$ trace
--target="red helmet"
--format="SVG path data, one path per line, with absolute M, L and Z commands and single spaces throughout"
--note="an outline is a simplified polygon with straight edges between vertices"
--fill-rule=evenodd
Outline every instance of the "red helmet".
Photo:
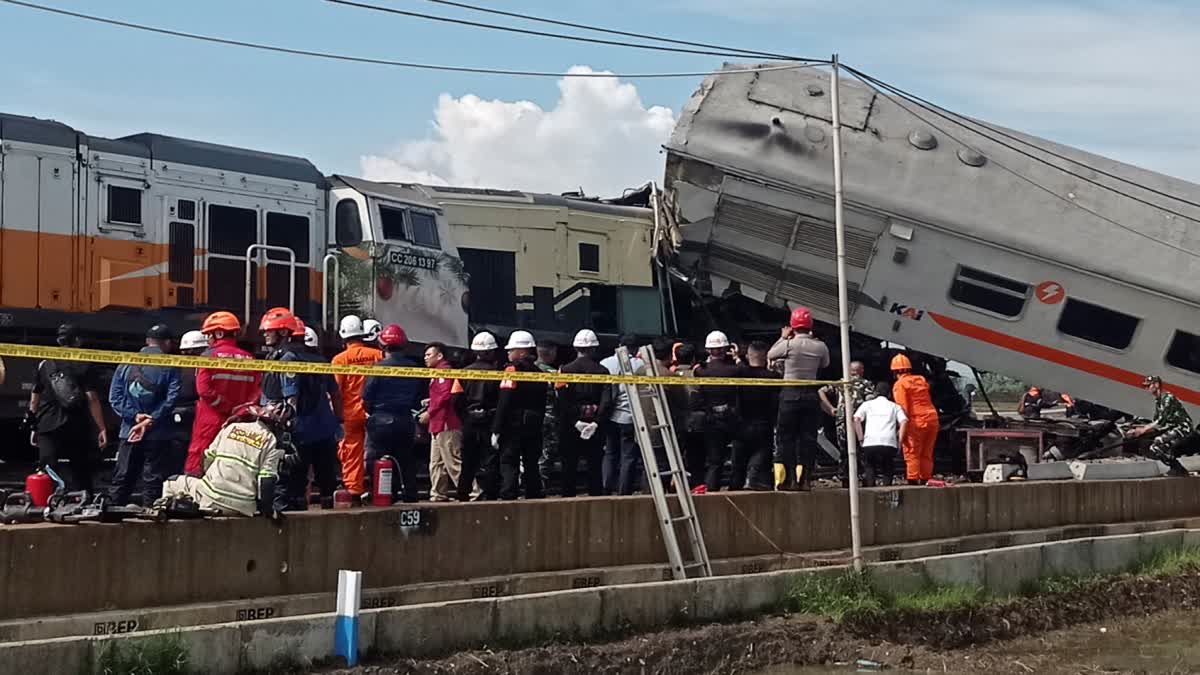
M 388 347 L 403 347 L 407 342 L 407 337 L 405 332 L 398 324 L 388 324 L 381 332 L 378 339 L 381 345 Z
M 303 321 L 298 317 L 293 316 L 292 331 L 292 337 L 304 337 L 306 327 Z
M 789 324 L 792 329 L 811 329 L 813 325 L 813 321 L 811 311 L 805 307 L 798 307 L 791 311 Z
M 282 331 L 286 330 L 290 332 L 294 330 L 294 325 L 295 317 L 289 309 L 281 307 L 277 307 L 267 311 L 262 318 L 259 328 L 259 332 Z

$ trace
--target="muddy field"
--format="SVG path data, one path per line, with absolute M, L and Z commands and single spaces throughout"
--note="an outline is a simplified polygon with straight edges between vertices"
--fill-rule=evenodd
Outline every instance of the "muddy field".
M 1200 605 L 1200 572 L 1158 578 L 1122 577 L 1090 584 L 1085 592 L 1062 592 L 1019 598 L 1000 604 L 941 611 L 902 611 L 875 617 L 850 617 L 841 622 L 795 615 L 777 615 L 739 623 L 686 627 L 599 644 L 555 644 L 511 650 L 485 649 L 428 660 L 380 658 L 356 669 L 327 669 L 319 672 L 360 675 L 600 675 L 634 673 L 642 675 L 747 674 L 769 671 L 773 675 L 840 670 L 864 658 L 884 668 L 919 671 L 1016 673 L 1051 672 L 1188 672 L 1200 662 L 1143 668 L 1148 662 L 1134 660 L 1128 668 L 1094 663 L 1091 655 L 1102 651 L 1095 645 L 1077 645 L 1083 636 L 1096 636 L 1106 645 L 1125 633 L 1149 630 L 1148 614 L 1169 623 L 1194 622 L 1182 631 L 1190 645 L 1198 622 L 1190 611 Z

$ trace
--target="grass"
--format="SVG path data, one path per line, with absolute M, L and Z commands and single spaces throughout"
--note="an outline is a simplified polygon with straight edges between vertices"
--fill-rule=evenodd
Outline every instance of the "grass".
M 786 597 L 784 608 L 793 612 L 826 617 L 839 621 L 848 617 L 864 617 L 902 611 L 935 612 L 974 607 L 1011 600 L 1013 596 L 992 594 L 982 587 L 934 586 L 910 593 L 893 595 L 877 590 L 870 582 L 869 573 L 845 572 L 837 575 L 823 574 L 806 575 L 795 583 Z M 1144 576 L 1161 577 L 1200 572 L 1200 546 L 1180 549 L 1164 550 L 1131 566 L 1129 573 Z M 1103 575 L 1040 578 L 1022 585 L 1020 597 L 1078 592 L 1111 577 Z
M 1200 568 L 1200 547 L 1188 547 L 1180 549 L 1171 549 L 1160 551 L 1134 567 L 1133 572 L 1148 576 L 1167 576 L 1198 572 Z
M 109 640 L 102 650 L 99 659 L 99 672 L 103 675 L 187 675 L 191 673 L 188 651 L 182 639 L 177 635 L 164 635 L 150 638 L 129 641 L 123 640 Z

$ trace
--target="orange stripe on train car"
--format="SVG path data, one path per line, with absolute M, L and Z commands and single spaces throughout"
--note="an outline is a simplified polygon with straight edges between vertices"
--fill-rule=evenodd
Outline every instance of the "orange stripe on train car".
M 951 332 L 999 347 L 1057 364 L 1123 384 L 1140 388 L 1145 375 L 1115 366 L 973 324 L 930 311 L 929 316 L 940 326 Z M 1200 406 L 1200 392 L 1181 386 L 1164 383 L 1163 388 L 1182 400 Z

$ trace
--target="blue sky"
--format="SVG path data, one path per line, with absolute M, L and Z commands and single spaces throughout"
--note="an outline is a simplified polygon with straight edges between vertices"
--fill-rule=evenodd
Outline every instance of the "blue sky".
M 655 146 L 700 79 L 597 81 L 570 88 L 555 80 L 434 73 L 316 60 L 185 41 L 0 5 L 0 111 L 59 119 L 92 134 L 114 136 L 147 130 L 306 156 L 324 171 L 495 184 L 516 180 L 537 185 L 498 185 L 554 192 L 588 182 L 594 192 L 662 177 Z M 838 50 L 846 62 L 969 114 L 1197 181 L 1197 141 L 1191 122 L 1200 106 L 1193 68 L 1200 54 L 1200 5 L 1162 0 L 1077 2 L 888 1 L 856 0 L 611 0 L 600 2 L 529 0 L 476 0 L 480 4 L 642 32 L 821 57 Z M 43 0 L 54 6 L 181 30 L 325 51 L 445 64 L 560 71 L 576 66 L 619 72 L 708 70 L 719 65 L 721 58 L 644 52 L 501 34 L 348 8 L 314 0 L 207 0 L 203 2 Z M 415 0 L 375 0 L 381 4 L 487 21 L 487 17 Z M 617 153 L 598 164 L 585 156 L 620 145 L 637 157 L 624 166 Z M 530 168 L 544 152 L 575 154 L 579 159 Z

